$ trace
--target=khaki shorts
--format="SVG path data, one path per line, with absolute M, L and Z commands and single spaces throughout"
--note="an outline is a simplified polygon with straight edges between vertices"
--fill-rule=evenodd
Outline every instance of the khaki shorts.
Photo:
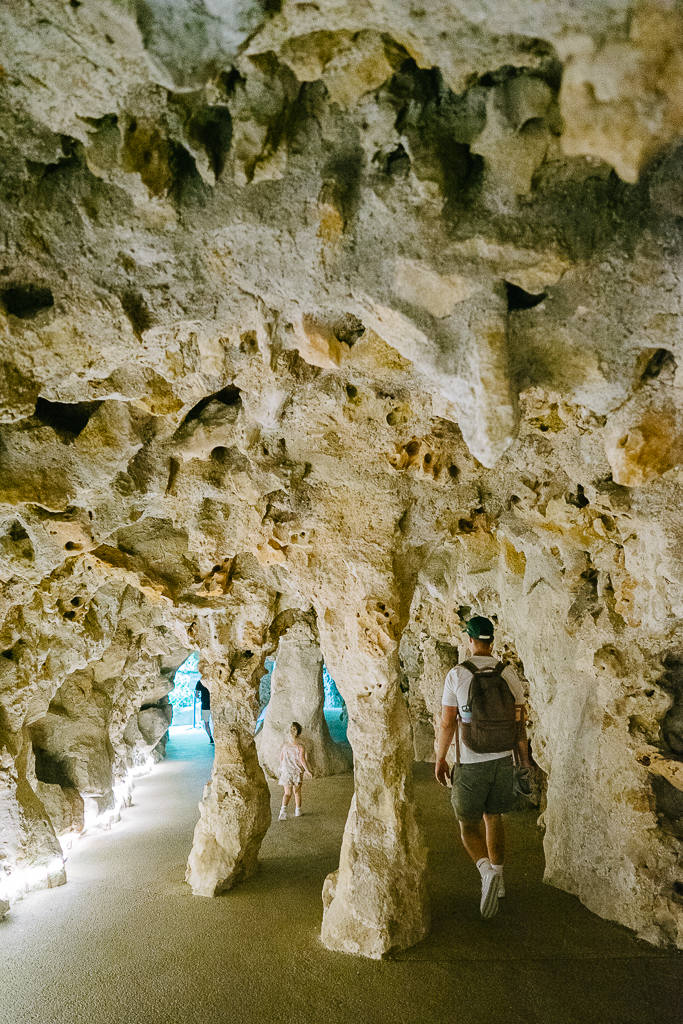
M 486 761 L 453 766 L 451 800 L 454 811 L 459 821 L 480 821 L 483 814 L 490 815 L 508 813 L 513 807 L 513 764 L 511 755 Z
M 202 722 L 206 722 L 208 723 L 210 719 L 211 713 L 209 709 L 202 709 L 201 716 Z

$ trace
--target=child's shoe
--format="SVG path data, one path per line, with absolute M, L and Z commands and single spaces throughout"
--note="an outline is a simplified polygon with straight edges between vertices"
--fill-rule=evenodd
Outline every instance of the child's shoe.
M 299 807 L 298 806 L 295 810 L 295 817 L 298 817 L 303 815 L 303 810 Z
M 281 807 L 278 820 L 282 821 L 287 819 L 287 812 L 285 806 Z

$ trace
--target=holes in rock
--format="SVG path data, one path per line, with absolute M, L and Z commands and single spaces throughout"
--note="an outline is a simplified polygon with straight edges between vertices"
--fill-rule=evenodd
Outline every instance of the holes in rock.
M 123 169 L 130 172 L 138 173 L 151 195 L 159 197 L 168 195 L 170 191 L 181 189 L 185 183 L 198 178 L 198 174 L 193 158 L 183 146 L 167 137 L 168 127 L 163 121 L 158 121 L 151 117 L 138 117 L 130 120 L 124 130 L 121 157 Z
M 32 284 L 22 286 L 18 285 L 0 291 L 0 300 L 7 313 L 21 319 L 31 319 L 44 310 L 50 308 L 54 305 L 53 293 L 47 285 Z
M 424 457 L 424 462 L 427 466 L 428 465 L 432 462 L 432 456 L 430 453 L 426 453 Z
M 215 462 L 221 463 L 225 461 L 228 457 L 229 453 L 229 449 L 224 446 L 218 446 L 211 450 L 210 456 L 211 460 Z
M 212 170 L 216 178 L 220 177 L 225 165 L 231 145 L 233 133 L 233 126 L 230 112 L 227 107 L 218 106 L 201 109 L 190 118 L 187 127 L 188 134 L 190 141 L 204 149 L 207 155 Z
M 459 473 L 459 469 L 455 464 L 451 464 L 448 468 L 448 473 L 450 477 L 454 480 L 458 477 Z
M 243 653 L 246 658 L 250 658 L 253 657 L 253 653 L 251 650 L 247 650 Z
M 57 432 L 66 436 L 65 440 L 71 440 L 78 436 L 85 428 L 91 417 L 102 404 L 101 401 L 74 403 L 62 403 L 49 401 L 43 398 L 38 398 L 33 418 L 41 425 L 48 426 Z
M 406 177 L 410 170 L 410 159 L 403 145 L 399 144 L 397 148 L 386 157 L 386 172 L 393 177 Z
M 130 290 L 126 290 L 120 294 L 119 298 L 123 309 L 136 335 L 140 339 L 143 332 L 149 329 L 152 325 L 152 319 L 151 314 L 144 299 L 141 294 Z
M 584 508 L 590 504 L 589 500 L 585 495 L 583 485 L 577 484 L 575 493 L 569 493 L 566 497 L 567 504 L 571 504 L 578 508 Z
M 595 622 L 603 609 L 603 604 L 598 594 L 598 571 L 594 569 L 588 569 L 583 572 L 580 577 L 575 599 L 568 613 L 568 621 L 572 627 L 580 625 L 586 615 L 590 615 Z
M 471 533 L 474 528 L 473 523 L 469 520 L 465 518 L 458 519 L 458 529 L 463 533 Z
M 408 456 L 412 458 L 418 453 L 420 446 L 420 442 L 416 440 L 412 440 L 404 446 L 404 450 Z
M 68 787 L 71 781 L 69 775 L 66 759 L 61 760 L 51 753 L 38 746 L 34 737 L 33 749 L 35 757 L 35 770 L 38 781 L 50 784 L 59 785 L 63 788 Z
M 70 621 L 74 621 L 76 618 L 76 614 L 75 610 L 69 610 L 64 613 L 64 618 Z
M 229 385 L 216 393 L 206 396 L 199 401 L 186 415 L 183 424 L 190 422 L 198 418 L 203 410 L 212 402 L 220 402 L 228 406 L 236 406 L 240 404 L 241 400 L 241 393 L 239 388 L 233 385 Z
M 340 342 L 351 348 L 362 335 L 365 331 L 364 324 L 353 314 L 347 313 L 340 317 L 333 323 L 332 328 L 334 334 Z
M 22 654 L 24 645 L 22 640 L 18 640 L 12 647 L 3 651 L 1 656 L 17 664 Z
M 641 379 L 643 382 L 655 379 L 665 372 L 673 374 L 676 370 L 677 364 L 672 353 L 668 350 L 663 348 L 654 350 L 647 362 L 642 374 Z
M 34 558 L 34 549 L 29 536 L 22 523 L 18 520 L 14 520 L 3 532 L 0 536 L 0 550 L 8 555 L 21 558 L 32 562 Z
M 258 351 L 258 342 L 256 334 L 254 331 L 249 331 L 242 334 L 239 349 L 242 354 L 253 354 Z
M 673 883 L 673 890 L 674 894 L 680 897 L 683 897 L 683 882 L 676 880 Z
M 506 281 L 505 284 L 507 296 L 507 304 L 508 312 L 530 309 L 540 304 L 546 297 L 546 293 L 532 294 L 517 286 Z
M 655 796 L 657 813 L 673 821 L 683 818 L 683 792 L 674 787 L 669 781 L 661 776 L 655 775 L 651 777 L 652 790 Z
M 74 607 L 78 607 L 81 603 L 81 599 L 77 596 L 73 598 L 72 598 L 70 602 Z
M 64 549 L 68 551 L 79 551 L 82 549 L 82 545 L 73 541 L 69 541 L 64 545 Z
M 358 391 L 356 387 L 351 384 L 346 384 L 346 392 L 349 399 L 354 399 L 358 396 Z

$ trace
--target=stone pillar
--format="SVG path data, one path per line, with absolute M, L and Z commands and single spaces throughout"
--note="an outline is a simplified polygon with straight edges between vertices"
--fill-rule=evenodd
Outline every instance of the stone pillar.
M 230 673 L 226 664 L 199 662 L 204 682 L 211 692 L 215 747 L 215 757 L 211 780 L 206 784 L 200 808 L 200 818 L 195 829 L 193 845 L 188 862 L 186 878 L 195 895 L 215 896 L 231 888 L 235 883 L 251 876 L 257 870 L 260 847 L 270 823 L 270 792 L 258 759 L 253 734 L 255 717 L 245 709 L 236 692 L 248 697 L 249 684 Z
M 375 619 L 373 635 L 366 627 L 366 614 L 346 621 L 349 628 L 342 632 L 329 613 L 320 633 L 325 658 L 347 703 L 349 714 L 348 734 L 354 753 L 355 793 L 344 832 L 339 869 L 327 878 L 323 891 L 324 912 L 321 939 L 328 948 L 378 959 L 391 950 L 407 948 L 424 938 L 430 925 L 424 876 L 427 855 L 415 809 L 412 780 L 413 750 L 408 708 L 399 686 L 399 660 L 395 642 L 383 629 L 391 627 L 391 619 L 377 616 L 372 602 L 368 602 L 368 614 Z
M 15 749 L 17 742 L 22 744 L 17 752 L 11 773 L 0 768 L 0 850 L 4 869 L 0 875 L 0 919 L 14 901 L 31 891 L 42 888 L 50 888 L 66 883 L 66 876 L 62 851 L 42 802 L 34 791 L 27 778 L 31 753 L 28 734 L 11 736 L 5 735 Z M 8 748 L 4 747 L 4 754 L 7 761 Z
M 302 727 L 301 741 L 307 750 L 307 758 L 312 774 L 317 777 L 339 774 L 351 770 L 352 762 L 349 748 L 332 740 L 324 715 L 323 659 L 317 639 L 308 623 L 298 622 L 290 628 L 280 640 L 271 685 L 271 696 L 262 729 L 257 738 L 260 761 L 267 773 L 274 777 L 279 776 L 279 755 L 282 744 L 290 739 L 290 724 L 296 720 Z
M 202 652 L 199 667 L 204 683 L 210 691 L 215 744 L 215 757 L 211 779 L 205 788 L 185 876 L 195 895 L 214 896 L 230 889 L 235 883 L 251 876 L 257 869 L 260 846 L 271 821 L 269 788 L 258 759 L 254 738 L 254 729 L 258 711 L 258 684 L 263 671 L 267 631 L 272 621 L 276 595 L 267 585 L 255 560 L 245 555 L 236 566 L 229 599 L 220 611 L 210 613 L 191 627 L 193 637 Z

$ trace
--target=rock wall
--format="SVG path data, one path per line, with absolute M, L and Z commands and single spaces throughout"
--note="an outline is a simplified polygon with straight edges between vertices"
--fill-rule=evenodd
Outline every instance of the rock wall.
M 283 633 L 313 607 L 322 653 L 348 705 L 357 786 L 336 876 L 326 884 L 323 940 L 332 948 L 378 956 L 416 941 L 427 931 L 423 841 L 411 793 L 412 756 L 428 757 L 441 684 L 472 611 L 496 617 L 499 652 L 517 660 L 528 683 L 534 753 L 548 779 L 545 839 L 548 881 L 578 894 L 593 911 L 632 927 L 649 940 L 682 945 L 683 561 L 680 542 L 683 457 L 681 227 L 683 196 L 680 11 L 663 1 L 442 3 L 425 10 L 405 1 L 212 4 L 182 0 L 16 0 L 0 7 L 0 837 L 11 890 L 64 880 L 56 830 L 78 828 L 88 807 L 109 814 L 117 785 L 161 735 L 172 668 L 187 650 L 199 648 L 215 711 L 216 763 L 202 806 L 187 874 L 195 892 L 213 895 L 253 872 L 268 819 L 267 786 L 252 742 L 259 676 Z

